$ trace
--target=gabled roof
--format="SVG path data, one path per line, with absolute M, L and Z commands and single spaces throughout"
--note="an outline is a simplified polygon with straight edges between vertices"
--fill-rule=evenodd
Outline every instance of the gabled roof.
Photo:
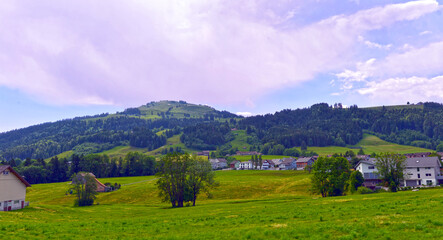
M 438 158 L 439 157 L 418 157 L 414 158 L 408 158 L 407 161 L 407 167 L 441 167 L 441 164 Z
M 8 170 L 12 173 L 21 181 L 22 181 L 23 185 L 24 183 L 26 187 L 31 187 L 31 185 L 10 166 L 8 165 L 3 165 L 1 166 L 0 167 L 0 173 L 6 170 Z
M 299 158 L 297 159 L 297 163 L 305 163 L 310 162 L 308 161 L 313 159 L 310 157 L 306 157 L 304 158 Z

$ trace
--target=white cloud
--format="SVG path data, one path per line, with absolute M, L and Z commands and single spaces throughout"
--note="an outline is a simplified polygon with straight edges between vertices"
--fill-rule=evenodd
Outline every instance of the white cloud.
M 414 77 L 404 78 L 390 78 L 385 80 L 369 82 L 366 87 L 358 90 L 358 93 L 362 95 L 366 95 L 379 102 L 392 103 L 404 103 L 408 101 L 412 102 L 429 101 L 434 101 L 441 102 L 443 99 L 443 76 L 439 76 L 432 78 Z
M 358 36 L 368 31 L 384 28 L 398 21 L 413 20 L 438 9 L 438 2 L 430 0 L 393 4 L 357 12 L 351 15 L 339 15 L 299 28 L 281 29 L 278 25 L 291 19 L 297 12 L 297 5 L 304 1 L 273 1 L 251 0 L 247 1 L 195 0 L 186 1 L 168 0 L 163 1 L 111 0 L 103 2 L 94 2 L 82 0 L 68 2 L 43 0 L 39 2 L 4 0 L 0 8 L 0 29 L 8 29 L 7 34 L 0 34 L 0 85 L 18 89 L 51 104 L 115 104 L 132 105 L 151 100 L 166 99 L 185 99 L 191 101 L 214 103 L 243 103 L 252 107 L 254 99 L 274 90 L 311 80 L 316 74 L 342 68 L 352 59 L 352 51 Z M 354 78 L 363 78 L 367 76 L 357 74 Z
M 250 112 L 236 112 L 236 114 L 241 116 L 248 117 L 256 115 Z

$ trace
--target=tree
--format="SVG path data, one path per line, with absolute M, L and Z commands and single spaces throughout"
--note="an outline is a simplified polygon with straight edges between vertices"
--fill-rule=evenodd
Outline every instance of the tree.
M 364 148 L 360 148 L 357 154 L 358 155 L 365 155 L 365 153 L 363 149 Z
M 192 205 L 195 206 L 196 199 L 201 192 L 205 192 L 208 197 L 212 197 L 209 191 L 212 187 L 218 186 L 214 179 L 215 175 L 213 171 L 212 172 L 212 167 L 209 161 L 199 159 L 193 156 L 189 159 L 190 163 L 188 169 L 188 176 L 186 182 L 185 201 L 188 202 L 188 201 L 192 202 Z
M 382 153 L 377 156 L 375 163 L 376 168 L 380 178 L 381 178 L 385 185 L 389 187 L 392 192 L 396 192 L 398 187 L 400 183 L 404 178 L 404 171 L 406 168 L 406 156 L 393 153 Z
M 321 194 L 322 197 L 335 196 L 339 196 L 343 195 L 345 191 L 347 186 L 350 173 L 350 169 L 349 162 L 345 158 L 341 157 L 334 157 L 330 158 L 320 157 L 312 166 L 311 189 L 313 193 Z
M 158 164 L 158 171 L 156 175 L 158 178 L 156 185 L 160 191 L 159 194 L 163 201 L 171 203 L 172 207 L 183 207 L 185 202 L 192 202 L 193 206 L 195 206 L 195 202 L 198 196 L 202 192 L 206 192 L 210 196 L 209 190 L 217 185 L 214 179 L 214 174 L 210 163 L 206 160 L 202 160 L 198 159 L 194 156 L 187 154 L 173 153 L 175 154 L 168 154 L 162 157 Z
M 436 151 L 439 152 L 443 152 L 443 143 L 439 144 L 436 148 Z
M 355 193 L 353 192 L 357 191 L 358 187 L 362 186 L 362 185 L 364 182 L 364 178 L 361 172 L 359 171 L 354 171 L 350 174 L 349 183 L 349 189 L 351 193 Z
M 305 141 L 302 141 L 301 146 L 301 151 L 306 151 L 307 150 L 307 146 Z
M 72 185 L 71 190 L 73 190 L 77 197 L 74 203 L 75 206 L 88 206 L 92 205 L 96 197 L 97 193 L 96 188 L 97 190 L 97 184 L 93 175 L 89 173 L 80 172 L 78 173 L 73 175 L 72 180 Z
M 173 207 L 183 207 L 183 203 L 185 199 L 185 194 L 186 178 L 188 167 L 190 163 L 190 155 L 184 154 L 172 153 L 174 154 L 168 154 L 161 158 L 159 165 L 158 171 L 156 175 L 159 179 L 158 179 L 156 184 L 159 190 L 160 190 L 159 195 L 162 199 L 162 201 L 168 202 L 169 201 Z

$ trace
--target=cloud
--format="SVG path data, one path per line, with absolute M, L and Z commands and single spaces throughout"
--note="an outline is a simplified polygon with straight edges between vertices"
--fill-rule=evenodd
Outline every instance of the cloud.
M 241 103 L 251 106 L 254 100 L 270 92 L 289 86 L 295 86 L 313 78 L 316 74 L 342 68 L 352 60 L 351 52 L 358 36 L 368 31 L 384 28 L 398 21 L 413 20 L 438 9 L 438 2 L 430 0 L 393 4 L 357 12 L 351 15 L 339 15 L 305 26 L 294 28 L 282 27 L 299 11 L 297 6 L 304 1 L 271 1 L 252 0 L 244 2 L 216 0 L 212 1 L 194 0 L 136 1 L 138 0 L 94 2 L 82 0 L 66 2 L 59 1 L 3 0 L 0 9 L 0 29 L 8 29 L 8 34 L 0 34 L 0 85 L 18 89 L 42 101 L 52 104 L 103 104 L 136 105 L 150 100 L 167 99 L 182 99 L 213 104 L 220 103 Z
M 392 53 L 381 59 L 371 59 L 363 63 L 357 63 L 354 71 L 347 69 L 336 75 L 343 91 L 354 92 L 366 96 L 370 96 L 374 101 L 386 103 L 399 103 L 407 101 L 443 101 L 443 68 L 443 57 L 441 53 L 443 52 L 443 41 L 431 43 L 421 48 L 416 48 L 409 46 L 405 52 L 399 53 Z
M 390 78 L 385 80 L 369 82 L 366 87 L 358 90 L 358 93 L 362 95 L 366 95 L 375 100 L 387 103 L 405 103 L 409 101 L 411 102 L 430 101 L 435 101 L 439 102 L 443 100 L 442 91 L 443 93 L 443 76 L 439 76 L 432 78 L 414 77 L 404 78 Z
M 254 114 L 250 112 L 236 112 L 236 114 L 241 116 L 248 117 L 255 115 L 256 114 Z

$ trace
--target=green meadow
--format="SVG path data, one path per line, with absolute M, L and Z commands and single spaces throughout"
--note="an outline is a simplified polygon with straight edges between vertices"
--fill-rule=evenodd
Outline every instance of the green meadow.
M 374 135 L 364 134 L 363 139 L 359 141 L 359 143 L 354 146 L 344 147 L 333 146 L 323 147 L 308 147 L 308 151 L 313 151 L 317 153 L 321 156 L 331 155 L 335 153 L 344 153 L 349 150 L 355 151 L 356 155 L 359 150 L 358 148 L 362 148 L 366 154 L 387 152 L 391 152 L 403 154 L 407 153 L 426 152 L 432 152 L 433 150 L 416 147 L 413 146 L 401 145 L 385 141 Z
M 108 193 L 100 193 L 97 200 L 98 205 L 87 207 L 73 207 L 73 196 L 66 195 L 69 183 L 37 184 L 28 189 L 27 199 L 31 206 L 21 210 L 8 212 L 0 212 L 1 239 L 440 239 L 443 234 L 443 221 L 440 216 L 443 211 L 443 189 L 439 188 L 422 190 L 415 192 L 409 191 L 394 193 L 383 193 L 324 198 L 309 193 L 309 176 L 306 172 L 288 171 L 218 171 L 216 175 L 221 187 L 214 190 L 212 200 L 202 195 L 197 202 L 197 206 L 173 209 L 166 203 L 162 203 L 157 196 L 154 176 L 99 179 L 103 182 L 117 182 L 123 185 L 120 190 Z

